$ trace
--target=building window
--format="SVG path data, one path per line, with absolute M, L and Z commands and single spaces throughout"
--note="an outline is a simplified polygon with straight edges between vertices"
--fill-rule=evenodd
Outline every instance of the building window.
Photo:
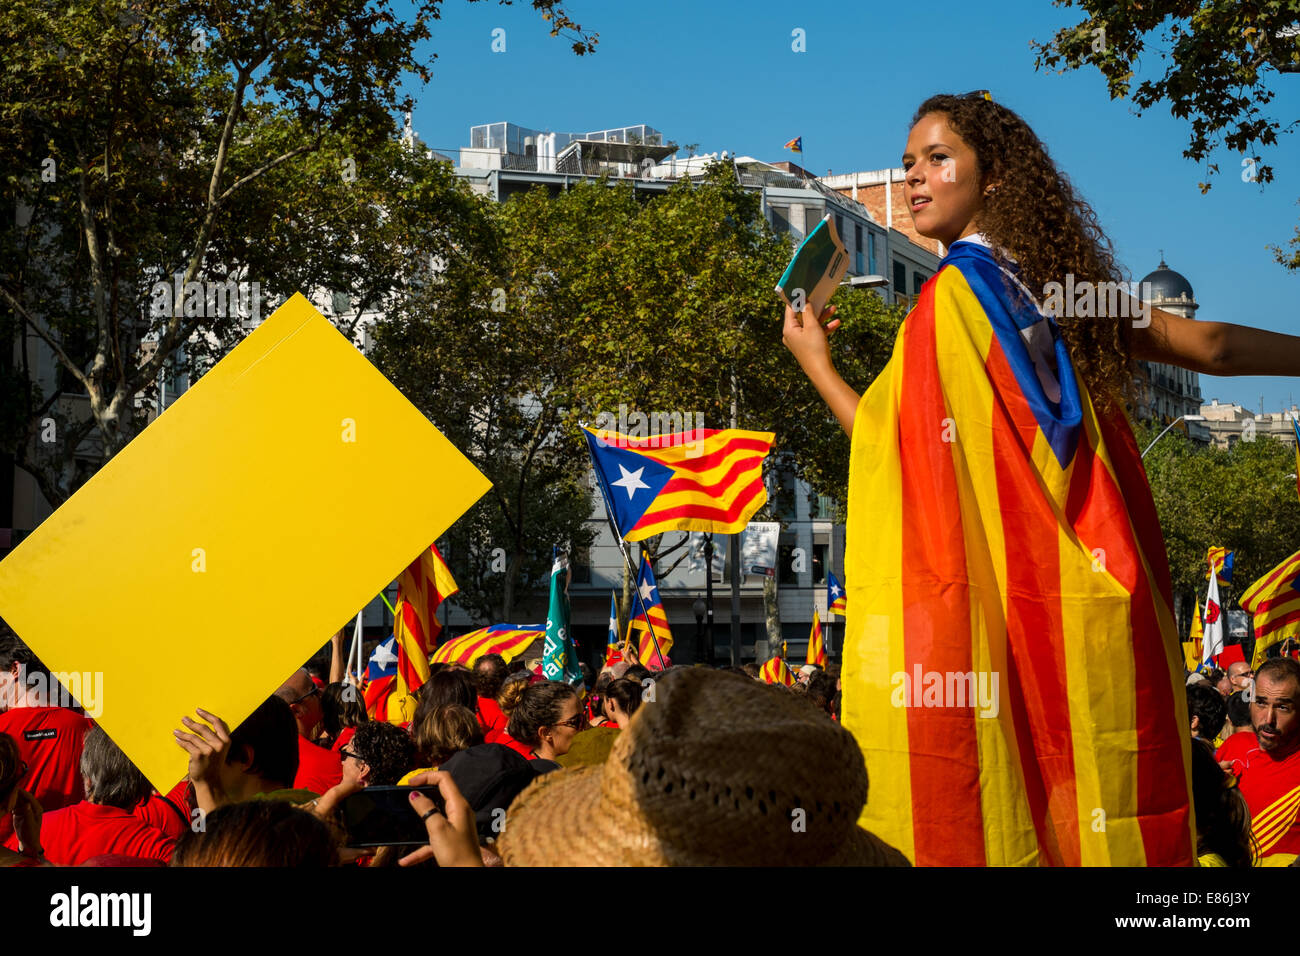
M 793 567 L 793 555 L 796 545 L 792 544 L 779 545 L 778 576 L 778 586 L 795 586 L 799 585 L 798 574 Z
M 863 236 L 862 225 L 854 223 L 854 232 L 855 242 L 854 246 L 855 252 L 855 271 L 859 274 L 864 274 Z
M 876 239 L 875 234 L 868 232 L 868 247 L 869 269 L 871 274 L 876 274 Z
M 812 583 L 815 585 L 823 585 L 826 581 L 825 572 L 828 544 L 814 544 L 813 551 L 813 562 L 812 566 L 813 578 Z
M 588 547 L 574 548 L 571 555 L 572 583 L 577 584 L 591 584 L 592 580 L 590 561 L 590 551 Z
M 906 266 L 904 263 L 896 261 L 893 267 L 893 287 L 896 294 L 905 296 L 907 292 L 906 284 L 907 280 Z
M 912 295 L 919 295 L 923 286 L 925 281 L 926 281 L 924 275 L 919 272 L 913 272 L 913 284 Z
M 773 231 L 778 235 L 787 235 L 791 232 L 790 212 L 788 207 L 780 206 L 769 206 Z
M 834 220 L 837 235 L 843 240 L 845 236 L 843 220 L 842 215 L 837 213 Z

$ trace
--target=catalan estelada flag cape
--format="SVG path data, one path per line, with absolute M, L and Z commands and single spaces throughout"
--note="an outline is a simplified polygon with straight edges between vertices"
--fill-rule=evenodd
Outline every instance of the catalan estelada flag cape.
M 1167 561 L 1153 503 L 1132 434 L 1120 416 L 1096 411 L 1053 322 L 1038 311 L 1021 286 L 1013 297 L 991 252 L 976 241 L 955 242 L 900 329 L 891 360 L 857 408 L 852 443 L 845 573 L 849 591 L 843 657 L 843 721 L 861 745 L 873 786 L 860 824 L 920 865 L 1193 865 L 1194 835 L 1190 796 L 1190 737 Z

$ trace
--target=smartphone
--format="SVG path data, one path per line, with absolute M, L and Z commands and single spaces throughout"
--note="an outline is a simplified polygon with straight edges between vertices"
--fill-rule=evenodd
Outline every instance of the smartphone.
M 433 801 L 439 812 L 445 812 L 445 805 L 437 786 L 371 786 L 345 797 L 340 808 L 349 847 L 367 847 L 391 845 L 419 845 L 428 843 L 428 831 L 425 823 L 410 804 L 409 792 L 418 790 Z
M 841 281 L 848 267 L 847 251 L 836 231 L 832 215 L 828 213 L 807 236 L 799 246 L 776 287 L 776 291 L 797 312 L 810 305 L 815 316 L 819 316 Z

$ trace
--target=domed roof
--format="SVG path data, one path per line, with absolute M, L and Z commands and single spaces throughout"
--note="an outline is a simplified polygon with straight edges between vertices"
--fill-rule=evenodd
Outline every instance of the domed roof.
M 1169 299 L 1179 299 L 1184 293 L 1189 299 L 1194 301 L 1193 289 L 1188 280 L 1181 274 L 1169 268 L 1162 256 L 1158 269 L 1150 273 L 1141 280 L 1143 284 L 1150 283 L 1151 294 L 1152 300 Z

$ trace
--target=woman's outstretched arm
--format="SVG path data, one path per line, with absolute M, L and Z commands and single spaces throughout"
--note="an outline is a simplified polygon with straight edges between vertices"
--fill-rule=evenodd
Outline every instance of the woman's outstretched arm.
M 1134 329 L 1132 343 L 1133 358 L 1166 363 L 1200 373 L 1221 376 L 1260 375 L 1285 375 L 1300 376 L 1300 337 L 1232 324 L 1188 319 L 1152 307 L 1150 325 Z
M 832 306 L 823 310 L 820 322 L 813 320 L 810 312 L 797 313 L 787 305 L 785 312 L 783 342 L 794 355 L 801 367 L 848 435 L 852 437 L 854 417 L 861 397 L 837 374 L 831 360 L 827 340 L 829 335 L 840 326 L 839 319 L 829 320 L 836 308 Z

